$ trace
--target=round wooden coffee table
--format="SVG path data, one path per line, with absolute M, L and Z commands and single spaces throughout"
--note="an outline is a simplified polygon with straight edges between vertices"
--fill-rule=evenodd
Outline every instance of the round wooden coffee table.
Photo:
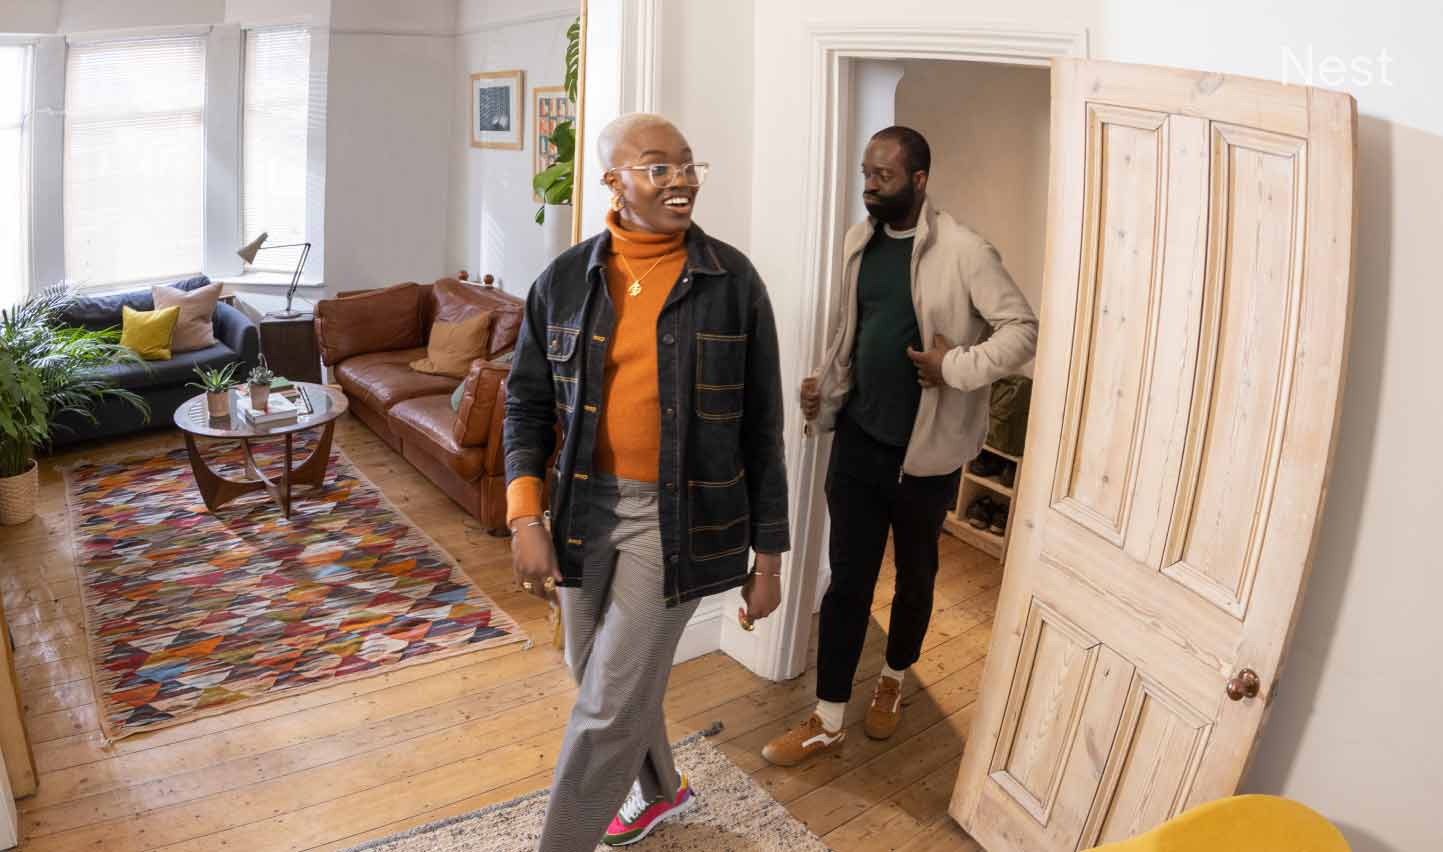
M 213 417 L 208 414 L 206 395 L 200 394 L 181 405 L 175 412 L 174 422 L 184 433 L 190 462 L 199 490 L 207 508 L 213 512 L 241 495 L 264 489 L 287 518 L 291 513 L 291 488 L 296 484 L 318 487 L 323 484 L 328 465 L 335 421 L 348 410 L 348 400 L 339 390 L 313 383 L 293 382 L 309 400 L 311 411 L 300 415 L 295 421 L 272 425 L 252 424 L 240 414 L 237 393 L 228 392 L 229 414 L 223 417 Z M 238 440 L 243 448 L 246 473 L 252 479 L 238 480 L 220 476 L 206 462 L 197 443 L 197 437 Z M 267 477 L 256 462 L 251 443 L 255 439 L 284 437 L 284 463 L 277 481 Z M 319 442 L 309 456 L 297 466 L 293 466 L 293 437 L 295 433 L 318 426 L 324 427 Z

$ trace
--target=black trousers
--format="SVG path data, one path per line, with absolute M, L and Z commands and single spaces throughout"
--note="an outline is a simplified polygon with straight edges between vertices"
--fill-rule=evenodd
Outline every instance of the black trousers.
M 830 459 L 826 488 L 831 523 L 829 549 L 832 576 L 821 609 L 818 661 L 818 699 L 845 703 L 850 696 L 871 613 L 871 607 L 889 532 L 893 535 L 896 576 L 886 654 L 887 665 L 900 671 L 918 661 L 932 612 L 934 585 L 938 567 L 938 540 L 946 513 L 956 499 L 961 472 L 924 478 L 900 474 L 905 449 L 877 442 L 844 414 L 839 420 Z

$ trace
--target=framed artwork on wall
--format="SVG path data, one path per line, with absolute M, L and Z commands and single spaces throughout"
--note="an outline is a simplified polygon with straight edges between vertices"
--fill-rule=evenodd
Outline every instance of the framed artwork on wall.
M 522 70 L 480 72 L 471 74 L 470 116 L 471 147 L 516 150 L 524 149 L 523 106 L 524 90 Z
M 574 129 L 576 113 L 575 103 L 570 100 L 564 86 L 548 86 L 533 88 L 533 176 L 548 168 L 556 161 L 558 152 L 551 137 L 557 125 L 564 121 L 571 121 Z M 533 199 L 537 204 L 543 201 L 540 195 L 533 191 Z

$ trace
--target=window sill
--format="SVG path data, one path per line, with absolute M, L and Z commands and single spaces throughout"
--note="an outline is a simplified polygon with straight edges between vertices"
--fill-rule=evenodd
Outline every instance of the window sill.
M 222 276 L 212 277 L 212 281 L 228 285 L 248 287 L 252 286 L 285 288 L 289 286 L 292 273 L 253 272 L 234 276 Z M 311 290 L 324 290 L 325 285 L 324 281 L 302 279 L 297 286 L 298 291 Z

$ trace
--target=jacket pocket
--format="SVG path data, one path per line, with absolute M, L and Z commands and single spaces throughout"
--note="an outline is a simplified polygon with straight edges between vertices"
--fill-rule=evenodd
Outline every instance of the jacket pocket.
M 547 357 L 553 382 L 557 407 L 559 411 L 570 414 L 574 409 L 578 384 L 578 367 L 575 356 L 581 329 L 555 325 L 548 325 L 547 330 Z
M 700 419 L 715 421 L 740 420 L 743 414 L 747 353 L 747 336 L 743 334 L 723 334 L 707 332 L 697 332 L 696 379 L 694 393 L 696 414 Z
M 749 501 L 744 470 L 728 481 L 703 481 L 693 480 L 688 483 L 691 525 L 688 532 L 692 562 L 699 563 L 744 553 L 750 545 L 750 522 Z

